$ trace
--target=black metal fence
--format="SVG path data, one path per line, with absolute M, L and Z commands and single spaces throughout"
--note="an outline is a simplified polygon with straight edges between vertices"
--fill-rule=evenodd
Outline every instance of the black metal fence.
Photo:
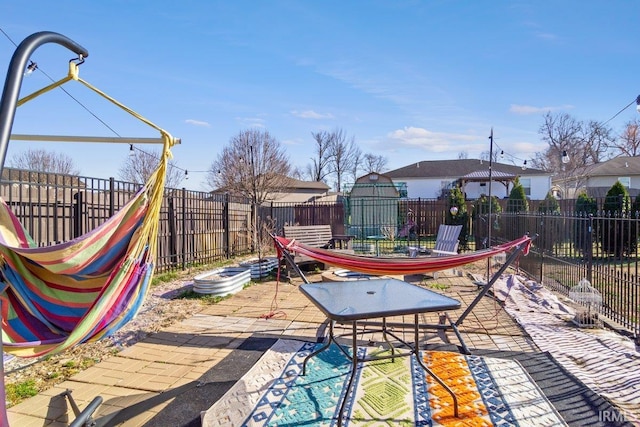
M 194 264 L 206 264 L 240 255 L 263 254 L 273 249 L 269 233 L 282 234 L 283 225 L 309 225 L 330 224 L 334 233 L 355 235 L 355 248 L 365 253 L 375 250 L 384 253 L 406 251 L 407 246 L 432 247 L 439 224 L 446 223 L 450 210 L 446 200 L 424 199 L 346 198 L 333 203 L 268 203 L 257 207 L 257 224 L 252 224 L 253 208 L 249 200 L 224 194 L 215 194 L 177 189 L 166 189 L 161 212 L 158 239 L 157 272 L 183 270 Z M 466 226 L 467 250 L 475 250 L 487 245 L 490 233 L 492 242 L 512 240 L 526 233 L 537 234 L 530 256 L 520 259 L 520 267 L 539 280 L 564 295 L 584 277 L 602 294 L 604 315 L 640 337 L 640 288 L 638 270 L 638 242 L 639 220 L 635 214 L 624 216 L 604 213 L 589 215 L 571 213 L 575 201 L 562 201 L 560 214 L 548 215 L 537 213 L 539 201 L 530 201 L 528 212 L 472 216 L 472 202 L 464 207 L 469 214 Z M 97 227 L 124 205 L 140 186 L 116 180 L 51 174 L 5 169 L 0 186 L 0 195 L 15 214 L 38 245 L 45 246 L 73 239 Z M 253 242 L 254 230 L 259 239 Z
M 638 243 L 637 239 L 640 222 L 637 213 L 622 216 L 607 212 L 590 215 L 578 213 L 545 214 L 529 213 L 501 213 L 492 217 L 492 241 L 509 241 L 527 232 L 537 236 L 529 256 L 520 258 L 520 266 L 539 281 L 565 296 L 575 286 L 585 277 L 602 297 L 602 313 L 611 321 L 632 332 L 636 338 L 640 336 L 640 285 Z M 489 230 L 477 229 L 476 241 L 486 239 Z

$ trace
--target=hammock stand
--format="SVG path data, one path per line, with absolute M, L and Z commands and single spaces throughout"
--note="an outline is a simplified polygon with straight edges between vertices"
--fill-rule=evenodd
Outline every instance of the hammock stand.
M 71 241 L 49 247 L 37 248 L 4 201 L 0 201 L 0 303 L 3 338 L 0 342 L 0 354 L 5 338 L 11 352 L 21 356 L 31 357 L 60 352 L 83 342 L 95 341 L 110 335 L 134 317 L 142 306 L 153 272 L 157 246 L 157 228 L 171 146 L 181 142 L 162 129 L 78 77 L 78 67 L 88 55 L 88 50 L 61 34 L 46 31 L 33 34 L 22 41 L 12 56 L 0 103 L 0 177 L 2 172 L 15 115 L 16 107 L 71 80 L 79 82 L 138 119 L 160 132 L 160 139 L 148 139 L 61 137 L 19 137 L 14 139 L 81 142 L 163 143 L 163 152 L 158 166 L 138 193 L 118 212 L 99 227 Z M 33 52 L 44 43 L 57 43 L 78 55 L 69 62 L 68 76 L 22 99 L 18 97 L 26 64 Z M 102 396 L 96 397 L 81 411 L 68 390 L 61 394 L 67 398 L 76 418 L 69 427 L 96 425 L 91 416 L 102 403 Z M 0 383 L 0 426 L 8 425 L 5 394 L 4 369 L 2 364 Z
M 497 280 L 519 256 L 528 254 L 531 243 L 537 236 L 531 237 L 527 235 L 513 241 L 496 246 L 466 254 L 442 256 L 427 258 L 387 258 L 353 255 L 308 246 L 304 244 L 278 236 L 271 235 L 279 258 L 284 258 L 288 264 L 292 267 L 305 283 L 310 283 L 294 260 L 291 252 L 297 252 L 322 262 L 328 264 L 368 274 L 420 274 L 459 266 L 487 258 L 506 251 L 512 251 L 500 269 L 496 271 L 478 294 L 459 317 L 453 321 L 446 312 L 439 314 L 439 324 L 421 324 L 419 329 L 434 330 L 445 343 L 450 344 L 445 331 L 453 331 L 460 343 L 458 347 L 459 351 L 465 354 L 471 354 L 458 328 L 479 302 L 489 291 Z M 364 325 L 377 326 L 406 327 L 412 325 L 396 322 L 359 322 Z

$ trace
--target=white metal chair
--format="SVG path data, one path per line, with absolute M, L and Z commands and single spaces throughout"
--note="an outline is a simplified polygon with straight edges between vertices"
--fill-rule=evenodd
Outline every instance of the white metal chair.
M 456 255 L 459 243 L 458 239 L 462 229 L 462 225 L 449 225 L 441 224 L 439 227 L 434 249 L 431 251 L 434 256 Z M 432 277 L 437 280 L 438 277 L 438 272 L 433 272 Z

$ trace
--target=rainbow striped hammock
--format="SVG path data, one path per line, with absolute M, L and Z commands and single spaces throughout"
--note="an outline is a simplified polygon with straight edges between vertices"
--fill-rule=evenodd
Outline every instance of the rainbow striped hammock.
M 159 213 L 162 202 L 167 164 L 171 156 L 170 147 L 177 142 L 171 135 L 78 78 L 77 69 L 69 71 L 72 79 L 79 81 L 149 125 L 160 131 L 165 146 L 159 164 L 142 189 L 119 211 L 96 229 L 71 241 L 48 247 L 37 247 L 5 202 L 0 199 L 0 297 L 2 305 L 2 329 L 3 351 L 23 357 L 32 357 L 61 352 L 79 343 L 99 340 L 117 330 L 137 314 L 146 295 L 153 272 L 156 249 Z

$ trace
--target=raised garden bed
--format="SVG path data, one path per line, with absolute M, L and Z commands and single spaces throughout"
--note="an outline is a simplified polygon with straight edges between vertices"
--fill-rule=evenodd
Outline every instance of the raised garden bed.
M 243 267 L 224 267 L 198 275 L 194 279 L 193 292 L 215 296 L 224 296 L 236 293 L 243 289 L 244 285 L 251 281 L 251 272 L 249 268 Z
M 254 258 L 241 263 L 240 264 L 241 267 L 250 268 L 250 273 L 251 279 L 257 279 L 267 277 L 271 271 L 272 271 L 277 267 L 278 263 L 278 259 L 275 257 L 265 257 L 261 259 Z

